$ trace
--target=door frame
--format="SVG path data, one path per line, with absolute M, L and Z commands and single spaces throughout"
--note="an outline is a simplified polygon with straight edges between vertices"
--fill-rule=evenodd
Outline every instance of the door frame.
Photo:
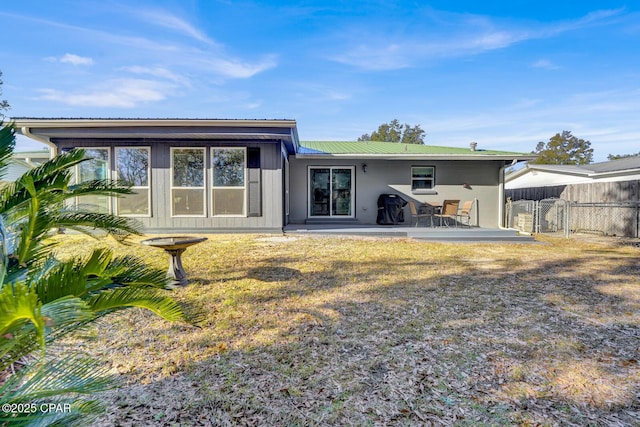
M 306 187 L 307 197 L 307 218 L 343 219 L 351 219 L 355 218 L 355 203 L 356 197 L 355 190 L 356 192 L 355 175 L 355 166 L 351 165 L 347 165 L 343 166 L 339 165 L 309 165 L 307 172 L 307 183 Z M 350 215 L 332 215 L 332 207 L 333 201 L 331 196 L 333 191 L 332 187 L 332 173 L 334 169 L 346 169 L 350 170 L 351 174 L 350 203 Z M 315 169 L 329 169 L 329 182 L 330 186 L 329 211 L 329 215 L 312 215 L 312 207 L 313 199 L 311 196 L 311 186 L 312 182 L 311 177 L 311 171 Z

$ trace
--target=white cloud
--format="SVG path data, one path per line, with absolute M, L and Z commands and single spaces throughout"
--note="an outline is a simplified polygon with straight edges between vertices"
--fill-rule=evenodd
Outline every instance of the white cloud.
M 611 22 L 609 18 L 614 18 L 619 16 L 624 10 L 623 8 L 617 9 L 599 10 L 589 13 L 583 17 L 576 20 L 563 22 L 556 25 L 552 30 L 555 32 L 562 32 L 576 30 L 594 25 L 607 24 Z
M 93 65 L 94 62 L 92 58 L 88 57 L 84 57 L 73 54 L 67 53 L 60 57 L 49 57 L 45 58 L 46 61 L 53 62 L 67 63 L 75 66 L 82 65 Z
M 134 66 L 129 66 L 127 67 L 123 67 L 122 70 L 135 74 L 139 74 L 148 75 L 168 80 L 179 84 L 185 86 L 190 86 L 189 79 L 181 75 L 175 73 L 163 67 Z
M 30 17 L 16 16 L 46 26 L 60 29 L 71 32 L 96 45 L 100 45 L 105 52 L 104 59 L 105 66 L 109 59 L 109 48 L 120 49 L 124 47 L 129 54 L 137 55 L 151 63 L 171 64 L 176 68 L 190 68 L 196 72 L 204 72 L 210 80 L 213 73 L 224 78 L 249 78 L 278 65 L 274 55 L 268 55 L 257 61 L 248 61 L 228 53 L 225 46 L 218 43 L 188 21 L 166 11 L 160 10 L 139 9 L 122 6 L 111 11 L 137 20 L 135 25 L 129 25 L 125 32 L 120 32 L 116 26 L 109 31 Z M 135 35 L 135 31 L 144 31 L 138 28 L 142 23 L 168 28 L 179 34 L 185 35 L 189 39 L 177 41 L 175 38 L 161 39 Z M 117 68 L 138 74 L 148 74 L 174 81 L 183 85 L 188 85 L 187 79 L 176 74 L 171 75 L 166 65 L 164 73 L 159 67 L 140 66 L 122 67 Z M 44 58 L 48 61 L 72 63 L 76 65 L 85 65 L 93 63 L 93 59 L 67 54 L 60 58 L 52 57 Z M 192 43 L 194 39 L 205 44 Z M 0 10 L 0 16 L 7 15 Z
M 263 104 L 262 101 L 254 101 L 256 102 L 252 102 L 245 104 L 245 108 L 249 110 L 253 110 L 262 107 Z
M 595 151 L 595 161 L 603 161 L 608 153 L 621 154 L 635 152 L 640 138 L 640 131 L 637 127 L 635 119 L 640 111 L 640 93 L 636 90 L 611 90 L 607 91 L 574 94 L 551 102 L 540 100 L 523 100 L 507 106 L 488 109 L 480 113 L 442 113 L 419 120 L 428 132 L 427 143 L 435 145 L 464 146 L 471 140 L 478 141 L 482 147 L 502 150 L 528 152 L 534 149 L 537 141 L 546 141 L 557 132 L 567 130 L 579 137 L 590 141 Z
M 556 65 L 549 60 L 545 59 L 541 59 L 530 65 L 534 68 L 538 68 L 550 70 L 554 70 L 562 68 L 560 66 Z
M 352 99 L 352 94 L 342 90 L 339 90 L 332 86 L 306 84 L 301 88 L 304 90 L 303 95 L 305 99 L 323 102 L 324 101 L 343 101 Z
M 341 29 L 337 36 L 339 41 L 333 44 L 346 47 L 340 52 L 327 54 L 327 59 L 369 70 L 388 70 L 406 68 L 416 63 L 431 59 L 467 56 L 510 47 L 515 44 L 531 40 L 553 37 L 565 32 L 578 30 L 592 26 L 612 23 L 610 19 L 620 15 L 622 9 L 593 12 L 576 20 L 533 26 L 516 26 L 491 22 L 488 18 L 464 14 L 456 14 L 431 10 L 426 19 L 432 22 L 423 22 L 422 27 L 426 29 L 421 36 L 414 35 L 416 28 L 412 26 L 406 26 L 413 30 L 410 35 L 396 33 L 395 29 L 381 29 L 373 36 L 369 30 L 360 31 L 356 28 L 348 30 Z
M 398 39 L 391 41 L 385 40 L 378 43 L 375 40 L 359 44 L 341 53 L 328 55 L 329 59 L 346 64 L 369 70 L 390 70 L 407 68 L 418 62 L 431 59 L 474 55 L 488 51 L 505 48 L 528 37 L 523 33 L 491 30 L 480 34 L 461 34 L 446 38 L 431 38 L 423 40 L 412 38 L 402 40 Z
M 140 16 L 146 21 L 151 23 L 183 34 L 205 43 L 210 44 L 214 44 L 216 43 L 204 33 L 186 21 L 174 15 L 162 10 L 138 10 L 137 13 Z
M 326 95 L 331 100 L 336 101 L 340 101 L 347 100 L 352 98 L 351 94 L 343 92 L 341 92 L 333 90 L 329 90 Z
M 60 62 L 65 63 L 69 63 L 73 65 L 92 65 L 93 63 L 93 59 L 89 57 L 83 57 L 73 54 L 67 53 L 60 58 Z
M 384 43 L 379 45 L 360 44 L 342 53 L 329 56 L 329 59 L 341 63 L 371 70 L 388 70 L 404 68 L 410 66 L 412 57 L 410 48 L 406 47 L 402 47 L 397 43 Z
M 217 58 L 203 61 L 208 69 L 226 77 L 237 78 L 249 78 L 257 74 L 277 66 L 277 62 L 273 56 L 268 56 L 258 63 L 252 64 L 244 62 L 234 58 Z
M 190 23 L 174 14 L 163 10 L 135 9 L 129 9 L 132 15 L 139 17 L 148 23 L 170 29 L 174 31 L 206 44 L 206 47 L 182 46 L 173 49 L 176 53 L 172 56 L 176 62 L 194 67 L 199 64 L 207 74 L 212 72 L 224 78 L 230 78 L 245 79 L 277 66 L 275 55 L 268 55 L 255 62 L 248 61 L 234 57 L 226 52 L 225 46 L 208 37 L 205 33 Z M 148 73 L 160 77 L 169 79 L 185 85 L 186 79 L 176 75 L 169 75 L 170 72 L 158 68 L 142 67 L 132 67 L 129 71 L 139 73 Z M 162 49 L 167 49 L 167 46 L 158 46 Z
M 153 81 L 140 79 L 121 79 L 110 81 L 100 87 L 88 89 L 84 92 L 68 93 L 52 89 L 43 89 L 39 91 L 43 94 L 38 99 L 57 102 L 72 106 L 95 107 L 109 107 L 132 108 L 144 103 L 164 100 L 171 87 L 165 84 Z

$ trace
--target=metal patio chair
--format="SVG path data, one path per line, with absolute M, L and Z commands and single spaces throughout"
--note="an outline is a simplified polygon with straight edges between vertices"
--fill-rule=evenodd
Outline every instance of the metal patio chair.
M 456 216 L 456 221 L 458 221 L 458 218 L 461 224 L 465 225 L 465 219 L 466 221 L 466 227 L 470 227 L 471 218 L 470 213 L 473 206 L 474 201 L 465 201 L 462 207 Z
M 431 225 L 433 228 L 433 217 L 431 214 L 427 213 L 423 213 L 419 211 L 416 207 L 415 203 L 412 201 L 408 201 L 411 218 L 412 222 L 415 218 L 415 226 L 416 228 L 419 224 L 421 218 L 431 218 Z
M 442 228 L 444 222 L 445 226 L 449 227 L 449 220 L 454 220 L 454 226 L 458 224 L 456 221 L 460 200 L 443 200 L 441 212 L 433 215 L 434 217 L 439 218 L 439 224 Z

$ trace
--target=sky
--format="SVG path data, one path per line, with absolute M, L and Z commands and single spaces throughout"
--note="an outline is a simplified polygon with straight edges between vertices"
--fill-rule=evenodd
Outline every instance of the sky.
M 592 143 L 595 162 L 608 160 L 606 155 L 640 153 L 640 0 L 435 1 L 344 1 L 120 0 L 23 0 L 2 3 L 0 10 L 0 70 L 3 74 L 2 97 L 11 104 L 10 117 L 296 119 L 300 140 L 353 140 L 394 119 L 426 130 L 425 144 L 466 148 L 474 140 L 480 148 L 528 153 L 563 129 Z M 19 137 L 18 150 L 43 148 L 41 144 Z

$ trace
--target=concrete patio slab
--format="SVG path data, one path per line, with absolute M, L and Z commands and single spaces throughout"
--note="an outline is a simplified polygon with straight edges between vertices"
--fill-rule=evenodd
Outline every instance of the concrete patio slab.
M 284 227 L 284 233 L 288 235 L 304 234 L 313 235 L 344 235 L 378 237 L 395 237 L 410 238 L 418 240 L 446 242 L 503 242 L 530 243 L 535 242 L 532 236 L 521 234 L 518 230 L 510 229 L 466 228 L 440 228 L 401 226 L 381 226 L 346 224 L 291 224 Z

